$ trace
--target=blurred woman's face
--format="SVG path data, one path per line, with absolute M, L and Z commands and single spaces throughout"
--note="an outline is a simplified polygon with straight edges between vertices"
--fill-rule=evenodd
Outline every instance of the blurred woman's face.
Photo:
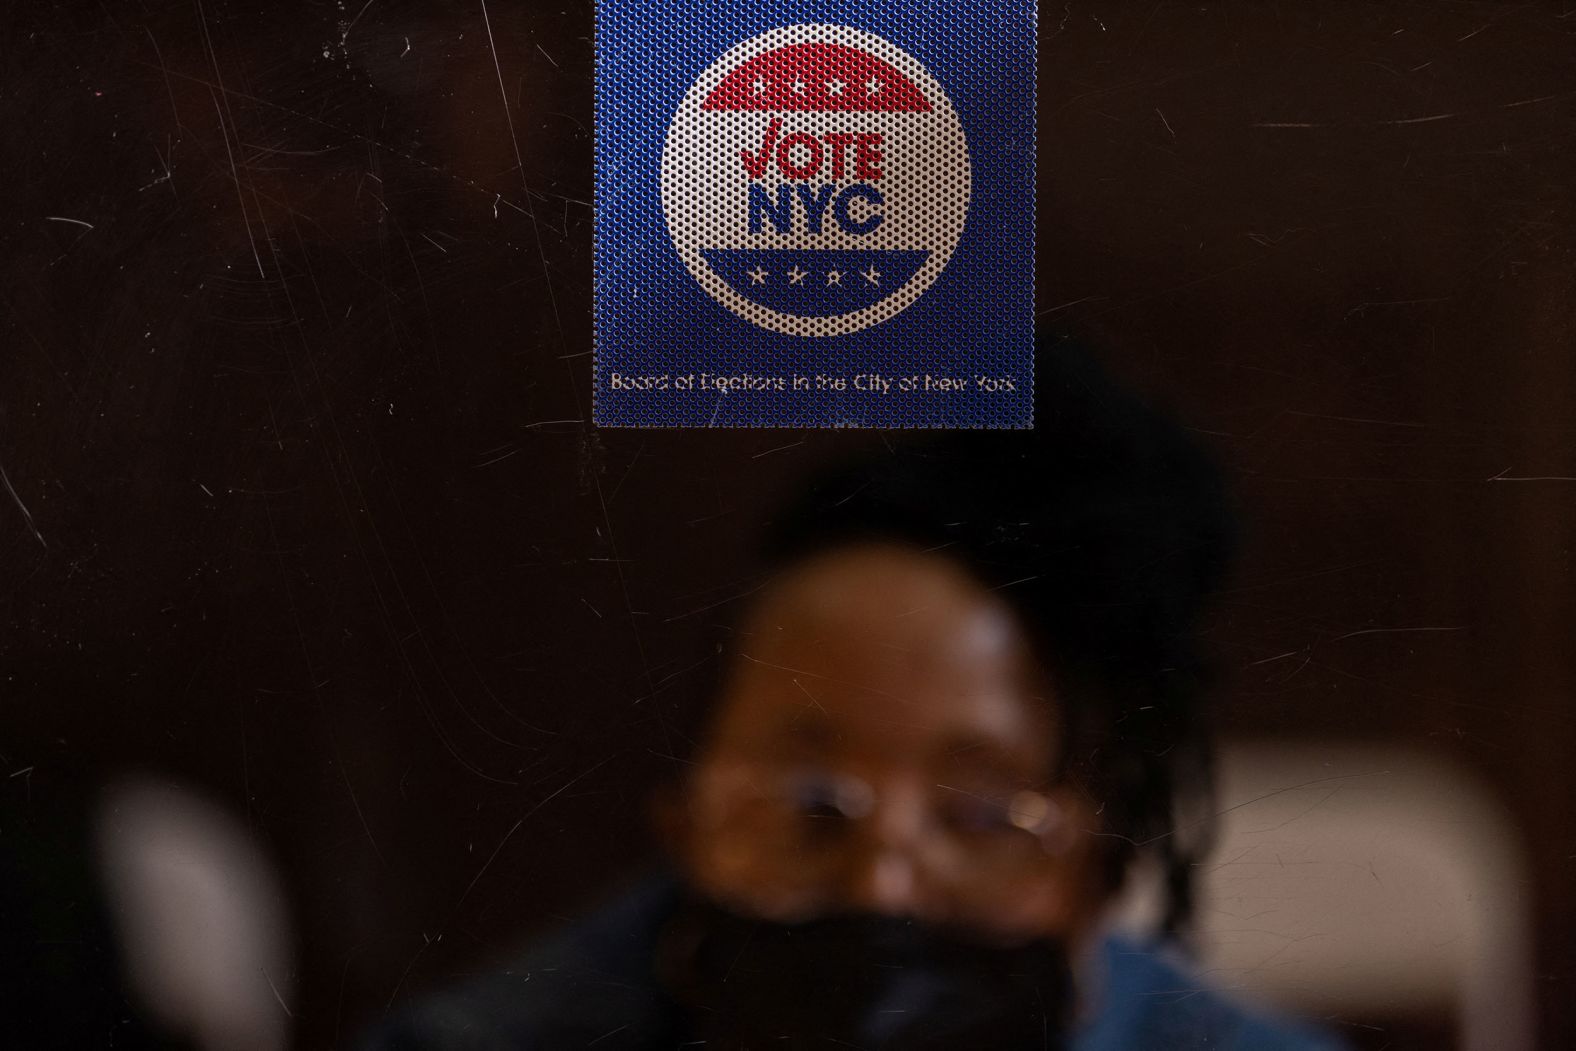
M 1099 910 L 1093 841 L 1094 807 L 1073 788 L 1053 781 L 1061 741 L 1057 700 L 1007 604 L 943 556 L 896 546 L 870 545 L 842 549 L 793 568 L 771 585 L 741 637 L 718 712 L 687 789 L 679 839 L 680 860 L 692 885 L 725 904 L 771 919 L 791 921 L 849 912 L 897 913 L 1007 941 L 1042 937 L 1077 940 Z

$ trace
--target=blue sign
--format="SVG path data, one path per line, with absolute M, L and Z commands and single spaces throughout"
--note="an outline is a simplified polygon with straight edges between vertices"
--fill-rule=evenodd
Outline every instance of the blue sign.
M 1025 427 L 1032 425 L 1035 108 L 1035 5 L 1024 0 L 843 0 L 815 3 L 678 0 L 600 0 L 597 13 L 595 418 L 604 426 Z

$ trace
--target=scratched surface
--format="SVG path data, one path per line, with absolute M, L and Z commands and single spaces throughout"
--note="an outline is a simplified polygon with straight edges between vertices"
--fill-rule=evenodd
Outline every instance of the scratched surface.
M 898 438 L 879 434 L 600 432 L 590 426 L 591 8 L 587 2 L 10 3 L 0 15 L 0 757 L 7 806 L 78 800 L 127 767 L 174 775 L 228 804 L 281 863 L 299 922 L 296 1028 L 302 1047 L 338 1046 L 390 1005 L 463 974 L 592 897 L 647 858 L 645 790 L 680 761 L 688 717 L 713 670 L 712 634 L 758 583 L 749 539 L 774 497 L 833 454 Z M 1571 553 L 1576 534 L 1576 10 L 1563 3 L 1047 3 L 1041 8 L 1040 323 L 1093 346 L 1121 375 L 1177 408 L 1228 463 L 1251 530 L 1246 558 L 1210 632 L 1227 674 L 1220 720 L 1225 730 L 1428 745 L 1482 773 L 1524 839 L 1537 918 L 1537 992 L 1548 1047 L 1576 1043 L 1576 671 Z M 1439 1019 L 1415 1019 L 1370 1046 L 1429 1047 Z

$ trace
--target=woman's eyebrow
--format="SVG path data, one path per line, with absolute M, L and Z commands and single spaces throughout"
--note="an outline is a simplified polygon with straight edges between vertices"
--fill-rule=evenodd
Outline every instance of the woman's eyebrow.
M 1013 742 L 994 737 L 984 733 L 968 732 L 956 735 L 948 743 L 943 752 L 948 759 L 964 761 L 970 765 L 987 765 L 992 766 L 1015 760 L 1019 750 L 1013 747 Z
M 985 733 L 966 732 L 955 735 L 938 755 L 938 761 L 956 772 L 968 772 L 1006 776 L 1015 780 L 1027 776 L 1034 777 L 1025 764 L 1034 762 L 1030 756 L 1011 741 L 997 738 Z

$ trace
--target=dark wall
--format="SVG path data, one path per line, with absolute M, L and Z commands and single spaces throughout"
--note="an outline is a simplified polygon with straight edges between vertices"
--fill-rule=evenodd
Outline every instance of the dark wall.
M 645 795 L 682 763 L 688 719 L 713 667 L 716 635 L 755 585 L 750 536 L 788 485 L 833 455 L 900 435 L 596 431 L 590 419 L 591 5 L 147 2 L 16 6 L 0 16 L 0 591 L 1 789 L 16 806 L 75 799 L 126 768 L 170 773 L 226 799 L 283 862 L 302 925 L 299 1024 L 304 1046 L 337 1045 L 387 1004 L 465 972 L 616 880 L 647 857 Z M 1572 543 L 1576 536 L 1576 160 L 1576 16 L 1560 4 L 1045 4 L 1042 15 L 1039 303 L 1045 327 L 1093 346 L 1115 370 L 1179 411 L 1229 463 L 1250 529 L 1247 555 L 1210 631 L 1229 676 L 1221 722 L 1230 730 L 1394 740 L 1442 748 L 1483 772 L 1520 820 L 1532 863 L 1548 1047 L 1576 1041 L 1576 854 Z

